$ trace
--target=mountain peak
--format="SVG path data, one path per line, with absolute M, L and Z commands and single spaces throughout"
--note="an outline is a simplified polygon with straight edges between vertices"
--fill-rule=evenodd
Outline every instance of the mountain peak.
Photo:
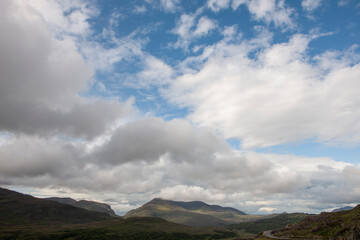
M 138 208 L 130 211 L 124 216 L 125 218 L 134 217 L 159 217 L 177 223 L 194 226 L 215 226 L 228 224 L 243 220 L 249 216 L 237 209 L 228 207 L 222 207 L 218 205 L 210 205 L 201 201 L 192 201 L 188 202 L 168 200 L 160 198 L 155 198 Z

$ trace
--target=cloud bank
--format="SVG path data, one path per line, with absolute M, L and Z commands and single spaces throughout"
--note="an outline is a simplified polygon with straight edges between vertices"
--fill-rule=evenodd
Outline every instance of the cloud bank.
M 20 1 L 0 1 L 0 32 L 0 63 L 0 185 L 17 188 L 29 187 L 37 195 L 70 196 L 110 202 L 118 212 L 124 212 L 155 197 L 161 197 L 179 200 L 196 200 L 236 207 L 249 213 L 260 213 L 276 211 L 307 211 L 316 212 L 341 204 L 355 204 L 360 197 L 359 180 L 360 165 L 336 161 L 327 157 L 307 157 L 288 154 L 256 153 L 258 148 L 305 140 L 311 138 L 323 144 L 360 145 L 359 109 L 360 99 L 358 92 L 360 75 L 359 55 L 356 45 L 342 51 L 327 51 L 313 55 L 308 54 L 312 43 L 321 36 L 315 33 L 292 34 L 289 39 L 274 43 L 271 32 L 264 27 L 254 26 L 255 36 L 244 40 L 236 25 L 222 27 L 218 21 L 204 13 L 211 10 L 215 15 L 229 7 L 235 11 L 242 6 L 247 8 L 253 20 L 287 31 L 294 27 L 294 10 L 282 1 L 218 1 L 211 0 L 195 13 L 176 12 L 181 10 L 179 1 L 152 1 L 167 14 L 178 14 L 169 33 L 175 40 L 166 47 L 188 51 L 191 41 L 217 33 L 222 34 L 222 39 L 213 44 L 200 47 L 188 56 L 171 64 L 159 55 L 153 55 L 145 50 L 146 41 L 140 38 L 148 33 L 142 29 L 123 36 L 116 36 L 115 14 L 101 33 L 94 33 L 89 20 L 99 15 L 95 7 L 83 1 Z M 188 109 L 189 114 L 184 117 L 165 120 L 155 114 L 144 114 L 135 106 L 136 96 L 125 99 L 106 93 L 109 89 L 97 90 L 102 82 L 97 78 L 130 59 L 135 60 L 142 67 L 121 84 L 142 90 L 156 88 L 169 103 Z M 241 140 L 241 150 L 234 150 L 227 142 L 228 137 Z M 319 6 L 302 0 L 302 8 L 311 12 Z M 94 36 L 108 39 L 104 44 L 99 43 Z M 144 7 L 142 13 L 150 10 Z

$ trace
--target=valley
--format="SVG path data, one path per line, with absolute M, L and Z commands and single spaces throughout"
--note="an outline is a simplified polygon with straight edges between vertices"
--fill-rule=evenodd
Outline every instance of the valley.
M 169 240 L 188 240 L 197 239 L 201 240 L 220 239 L 226 240 L 252 239 L 257 240 L 269 238 L 288 239 L 360 239 L 360 206 L 347 210 L 323 213 L 318 215 L 301 213 L 289 213 L 266 215 L 249 215 L 234 208 L 210 205 L 200 201 L 182 202 L 167 200 L 156 198 L 136 209 L 130 211 L 122 217 L 116 215 L 108 204 L 82 200 L 78 201 L 70 198 L 55 198 L 41 199 L 6 189 L 0 187 L 0 239 L 38 239 L 42 240 L 51 239 L 66 239 L 70 240 L 93 239 L 148 240 L 152 239 Z

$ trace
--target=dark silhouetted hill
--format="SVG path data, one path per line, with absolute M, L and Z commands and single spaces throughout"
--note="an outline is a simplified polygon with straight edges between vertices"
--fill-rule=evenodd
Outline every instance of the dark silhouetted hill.
M 93 212 L 66 204 L 63 204 L 53 201 L 37 198 L 2 188 L 0 188 L 0 225 L 23 224 L 32 223 L 86 223 L 106 220 L 113 219 L 108 214 Z
M 90 211 L 106 213 L 107 214 L 114 217 L 118 217 L 117 216 L 110 206 L 108 204 L 91 201 L 83 200 L 77 201 L 71 198 L 64 198 L 52 197 L 50 198 L 46 198 L 46 200 L 48 200 L 55 201 L 60 203 L 67 204 L 77 207 L 85 209 Z

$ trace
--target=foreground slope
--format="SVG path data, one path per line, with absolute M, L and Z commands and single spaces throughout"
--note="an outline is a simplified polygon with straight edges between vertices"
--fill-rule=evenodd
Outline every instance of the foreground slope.
M 173 201 L 156 198 L 138 208 L 130 211 L 123 218 L 136 217 L 157 217 L 165 219 L 172 222 L 193 226 L 219 226 L 239 222 L 251 220 L 260 218 L 260 216 L 256 216 L 248 215 L 236 209 L 227 207 L 223 207 L 216 205 L 209 205 L 200 201 L 188 202 L 183 202 Z
M 117 216 L 113 210 L 108 204 L 91 201 L 83 200 L 77 201 L 71 198 L 64 198 L 53 197 L 49 198 L 46 198 L 46 200 L 56 201 L 57 202 L 65 204 L 68 204 L 76 207 L 85 209 L 90 211 L 99 212 L 105 213 L 111 216 L 115 217 Z
M 283 213 L 285 214 L 275 215 L 273 216 L 265 219 L 261 219 L 256 221 L 234 224 L 227 226 L 231 229 L 235 229 L 242 230 L 248 233 L 257 234 L 264 231 L 282 228 L 290 224 L 293 224 L 301 221 L 306 218 L 310 214 L 300 213 Z
M 324 212 L 318 215 L 306 217 L 304 220 L 299 223 L 285 227 L 279 230 L 273 232 L 273 235 L 289 238 L 308 238 L 345 239 L 360 239 L 360 205 L 349 211 L 331 212 Z

